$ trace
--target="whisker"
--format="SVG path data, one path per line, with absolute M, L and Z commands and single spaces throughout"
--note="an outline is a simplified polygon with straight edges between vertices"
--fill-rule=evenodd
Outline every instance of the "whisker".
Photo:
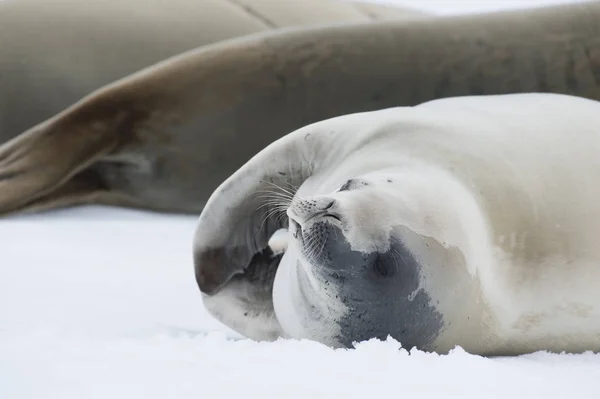
M 321 257 L 323 252 L 325 248 L 326 242 L 327 244 L 327 240 L 326 238 L 322 240 L 323 242 L 321 248 L 319 249 L 318 256 Z
M 276 211 L 272 211 L 272 212 L 267 213 L 263 219 L 263 220 L 261 224 L 259 231 L 262 231 L 263 228 L 265 223 L 275 214 L 277 213 Z
M 256 191 L 256 193 L 267 194 L 269 195 L 262 195 L 257 198 L 272 197 L 276 197 L 289 199 L 293 198 L 293 196 L 287 193 L 283 193 L 275 191 L 263 190 L 259 191 Z
M 261 205 L 266 203 L 267 204 L 273 205 L 274 204 L 281 205 L 285 204 L 287 207 L 292 202 L 290 199 L 273 197 L 274 198 L 266 198 L 262 200 L 261 201 Z
M 274 188 L 274 189 L 263 188 L 255 191 L 256 198 L 261 200 L 261 204 L 257 207 L 257 211 L 265 210 L 263 219 L 260 226 L 260 230 L 263 229 L 268 220 L 272 220 L 274 217 L 275 224 L 284 224 L 287 216 L 287 211 L 293 200 L 296 195 L 297 189 L 291 182 L 286 181 L 283 183 L 292 189 L 287 189 L 273 182 L 265 180 L 260 181 L 265 184 Z
M 392 253 L 397 253 L 400 257 L 404 265 L 408 264 L 407 263 L 406 261 L 400 252 L 399 253 L 396 249 L 392 248 Z
M 394 256 L 395 249 L 392 248 L 391 254 L 393 258 L 397 269 L 399 268 L 398 260 L 397 259 L 395 255 Z
M 263 196 L 257 197 L 258 199 L 263 200 L 273 200 L 284 201 L 288 202 L 292 200 L 292 198 L 274 195 L 268 195 L 270 196 L 265 195 Z
M 283 203 L 277 200 L 273 200 L 271 201 L 267 201 L 260 205 L 257 209 L 258 210 L 259 210 L 265 207 L 275 207 L 279 209 L 286 209 L 290 206 L 286 203 Z
M 318 237 L 314 236 L 312 236 L 307 241 L 305 245 L 305 247 L 309 250 L 306 257 L 316 259 L 318 254 L 315 245 L 318 241 Z
M 287 215 L 286 213 L 282 212 L 277 216 L 276 221 L 279 224 L 283 224 Z
M 298 190 L 299 189 L 290 182 L 288 181 L 284 182 L 293 190 L 291 191 L 297 192 Z
M 286 193 L 293 196 L 294 194 L 294 193 L 272 182 L 267 181 L 263 181 L 263 182 L 281 190 L 285 193 Z

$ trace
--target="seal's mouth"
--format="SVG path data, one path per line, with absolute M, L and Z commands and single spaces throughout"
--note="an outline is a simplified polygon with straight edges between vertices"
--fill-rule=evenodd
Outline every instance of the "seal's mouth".
M 330 238 L 328 233 L 332 230 L 326 227 L 334 226 L 340 228 L 343 224 L 342 216 L 338 213 L 325 211 L 315 213 L 301 223 L 291 214 L 289 218 L 289 229 L 291 236 L 296 242 L 302 254 L 307 260 L 316 264 L 320 264 L 326 261 L 324 251 Z
M 302 229 L 300 225 L 297 221 L 292 218 L 290 218 L 290 232 L 293 238 L 297 239 L 302 240 Z
M 303 231 L 313 223 L 318 217 L 322 217 L 324 219 L 336 220 L 338 223 L 342 223 L 342 218 L 339 213 L 322 211 L 323 212 L 316 213 L 312 215 L 307 219 L 301 223 L 293 216 L 289 216 L 290 231 L 293 237 L 300 240 Z

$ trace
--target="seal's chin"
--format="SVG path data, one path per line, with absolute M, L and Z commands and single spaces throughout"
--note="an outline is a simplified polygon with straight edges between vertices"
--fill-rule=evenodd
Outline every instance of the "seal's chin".
M 348 311 L 337 293 L 337 285 L 339 281 L 329 278 L 327 264 L 327 243 L 341 234 L 341 216 L 332 212 L 308 212 L 301 214 L 289 211 L 289 240 L 287 249 L 279 264 L 273 287 L 273 302 L 276 315 L 283 329 L 291 338 L 315 340 L 331 347 L 345 347 L 340 341 L 341 327 L 340 321 Z
M 341 227 L 343 226 L 342 215 L 338 212 L 331 212 L 323 211 L 307 215 L 297 216 L 292 212 L 288 212 L 289 218 L 289 229 L 290 239 L 299 251 L 302 260 L 318 268 L 323 264 L 327 262 L 326 255 L 324 252 L 329 236 L 330 231 L 339 231 L 341 235 Z
M 297 241 L 289 243 L 288 250 L 281 260 L 275 279 L 273 291 L 273 300 L 275 313 L 282 328 L 290 338 L 315 340 L 331 347 L 342 347 L 339 341 L 340 328 L 337 322 L 339 313 L 336 306 L 340 303 L 335 297 L 335 290 L 322 289 L 327 285 L 324 281 L 316 281 L 319 277 L 315 275 L 314 271 L 317 267 L 305 258 Z

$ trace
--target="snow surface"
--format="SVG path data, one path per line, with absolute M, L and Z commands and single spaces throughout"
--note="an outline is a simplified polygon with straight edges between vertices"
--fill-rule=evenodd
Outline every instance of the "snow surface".
M 210 317 L 202 307 L 200 295 L 194 280 L 191 253 L 192 236 L 196 218 L 101 207 L 85 207 L 75 209 L 0 220 L 0 399 L 25 398 L 310 398 L 362 398 L 366 396 L 404 398 L 600 398 L 600 354 L 562 355 L 539 353 L 513 358 L 490 359 L 469 355 L 458 349 L 446 357 L 414 351 L 410 355 L 394 341 L 362 343 L 352 350 L 334 350 L 313 342 L 288 340 L 271 343 L 258 343 L 242 338 Z M 501 8 L 503 3 L 479 1 L 405 1 L 398 2 L 444 13 L 467 12 Z M 503 4 L 514 9 L 515 1 Z

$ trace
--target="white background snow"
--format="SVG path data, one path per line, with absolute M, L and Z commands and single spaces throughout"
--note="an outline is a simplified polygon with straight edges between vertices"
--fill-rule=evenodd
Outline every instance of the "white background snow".
M 362 398 L 368 395 L 378 398 L 600 398 L 600 355 L 561 355 L 540 353 L 514 358 L 490 359 L 469 355 L 458 349 L 446 356 L 413 352 L 410 356 L 394 342 L 366 342 L 351 350 L 333 350 L 311 341 L 281 341 L 273 343 L 258 343 L 243 339 L 214 320 L 205 312 L 194 280 L 191 253 L 192 235 L 196 217 L 167 216 L 112 208 L 87 207 L 38 215 L 0 220 L 0 399 L 25 398 L 323 398 Z M 395 2 L 445 14 L 473 12 L 554 3 L 559 1 L 406 0 Z

